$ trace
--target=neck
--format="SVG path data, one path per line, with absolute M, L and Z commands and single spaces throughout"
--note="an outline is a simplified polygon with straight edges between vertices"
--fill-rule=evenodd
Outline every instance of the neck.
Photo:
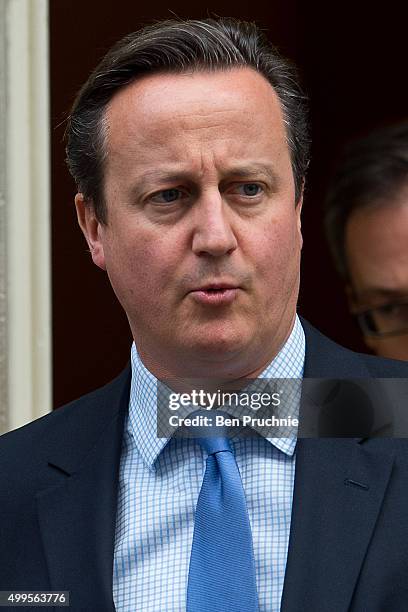
M 191 387 L 191 382 L 206 379 L 206 385 L 219 383 L 223 381 L 224 385 L 230 383 L 236 384 L 249 378 L 257 378 L 275 358 L 286 342 L 292 332 L 295 321 L 296 312 L 293 317 L 287 329 L 283 331 L 279 330 L 275 337 L 270 340 L 266 339 L 261 346 L 246 348 L 235 354 L 193 355 L 189 354 L 186 358 L 172 352 L 166 353 L 161 347 L 160 351 L 146 350 L 146 344 L 142 342 L 134 334 L 135 342 L 139 356 L 144 365 L 157 379 L 170 381 L 179 388 L 185 386 Z

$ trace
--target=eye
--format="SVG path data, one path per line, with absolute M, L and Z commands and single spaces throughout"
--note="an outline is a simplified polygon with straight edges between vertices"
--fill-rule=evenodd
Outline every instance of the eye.
M 387 304 L 382 306 L 378 308 L 378 310 L 382 315 L 387 316 L 394 316 L 400 313 L 401 307 L 399 304 L 391 303 L 393 304 Z
M 259 195 L 264 191 L 261 185 L 257 183 L 244 183 L 236 185 L 234 189 L 237 194 L 247 197 L 255 197 Z
M 258 195 L 261 190 L 261 186 L 255 183 L 247 183 L 242 186 L 245 195 L 249 196 L 253 196 Z
M 184 195 L 182 191 L 176 188 L 172 188 L 157 192 L 150 197 L 151 201 L 161 204 L 171 203 L 176 201 Z

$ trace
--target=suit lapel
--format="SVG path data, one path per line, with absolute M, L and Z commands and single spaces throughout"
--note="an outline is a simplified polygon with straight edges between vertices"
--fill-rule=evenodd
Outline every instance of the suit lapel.
M 283 612 L 297 612 L 301 610 L 329 610 L 333 612 L 342 612 L 348 610 L 356 582 L 381 506 L 393 463 L 393 457 L 381 439 L 358 443 L 353 439 L 304 439 L 298 441 L 295 483 L 288 557 L 281 608 Z
M 61 430 L 63 437 L 56 435 L 51 443 L 52 448 L 49 454 L 48 470 L 53 470 L 60 483 L 41 491 L 37 495 L 38 516 L 52 590 L 71 590 L 71 607 L 72 611 L 83 610 L 113 611 L 112 578 L 118 475 L 124 420 L 128 403 L 130 372 L 128 367 L 119 378 L 105 388 L 90 405 L 79 405 L 66 413 L 68 420 L 62 423 Z M 81 419 L 71 414 L 76 410 L 84 411 Z
M 298 439 L 296 453 L 296 468 L 289 547 L 281 608 L 282 612 L 297 612 L 301 610 L 329 610 L 333 612 L 344 612 L 349 609 L 352 596 L 364 558 L 382 503 L 394 460 L 393 454 L 386 440 L 376 439 L 333 439 Z M 370 377 L 362 359 L 355 354 L 337 346 L 302 321 L 306 335 L 306 348 L 305 377 L 340 378 Z

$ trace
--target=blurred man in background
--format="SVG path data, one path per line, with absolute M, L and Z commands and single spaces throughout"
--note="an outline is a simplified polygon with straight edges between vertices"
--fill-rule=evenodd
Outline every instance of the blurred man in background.
M 397 359 L 408 359 L 408 122 L 377 131 L 364 138 L 352 143 L 344 150 L 329 188 L 326 202 L 325 229 L 337 269 L 344 280 L 351 312 L 356 316 L 368 347 L 381 356 Z

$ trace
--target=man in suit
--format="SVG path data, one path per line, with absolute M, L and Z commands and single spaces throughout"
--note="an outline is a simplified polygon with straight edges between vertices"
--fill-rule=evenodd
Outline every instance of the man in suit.
M 308 144 L 302 96 L 291 67 L 267 42 L 253 24 L 222 20 L 160 23 L 124 38 L 107 54 L 82 89 L 73 107 L 68 129 L 68 161 L 78 186 L 77 215 L 95 264 L 107 271 L 113 288 L 128 317 L 134 339 L 129 367 L 110 384 L 3 438 L 0 446 L 1 590 L 69 590 L 72 610 L 109 611 L 243 611 L 402 611 L 407 609 L 408 448 L 404 441 L 361 437 L 319 440 L 278 437 L 232 438 L 233 461 L 240 474 L 235 496 L 219 502 L 220 516 L 203 499 L 211 453 L 193 438 L 159 439 L 156 434 L 157 379 L 171 380 L 177 386 L 187 379 L 222 378 L 239 384 L 249 378 L 354 378 L 407 376 L 407 365 L 356 354 L 337 346 L 296 316 L 301 245 L 300 217 Z M 228 547 L 228 531 L 235 531 L 227 516 L 236 512 L 241 486 L 246 498 L 247 521 Z M 196 552 L 202 533 L 213 519 L 226 526 L 204 544 L 205 564 Z M 213 587 L 196 598 L 197 566 L 204 580 L 215 568 Z M 217 458 L 218 472 L 212 475 L 229 490 L 222 459 Z M 250 579 L 239 573 L 245 557 L 254 573 Z M 230 564 L 218 565 L 231 549 L 238 551 Z M 196 521 L 204 506 L 208 521 Z M 255 592 L 251 607 L 243 602 Z M 206 499 L 215 500 L 211 487 Z
M 328 188 L 326 200 L 325 229 L 336 267 L 344 283 L 348 298 L 350 311 L 357 319 L 367 345 L 377 355 L 395 359 L 408 360 L 408 123 L 404 122 L 379 129 L 349 144 L 342 153 Z

